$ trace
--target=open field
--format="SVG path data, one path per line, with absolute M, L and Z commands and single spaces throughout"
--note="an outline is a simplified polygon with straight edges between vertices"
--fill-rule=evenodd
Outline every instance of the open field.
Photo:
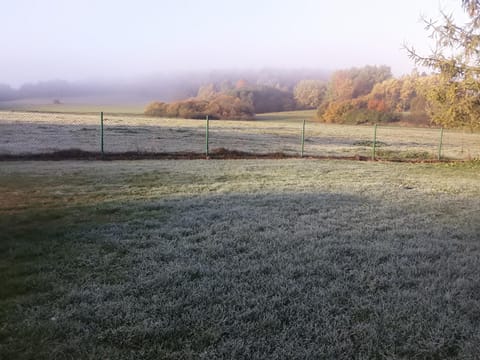
M 98 114 L 10 112 L 0 112 L 0 154 L 48 153 L 60 150 L 79 149 L 85 151 L 100 151 L 100 118 Z M 143 152 L 203 152 L 205 148 L 205 121 L 197 120 L 150 118 L 138 115 L 105 114 L 104 141 L 105 151 L 113 153 L 132 151 Z M 276 114 L 267 114 L 259 117 L 259 121 L 210 121 L 210 149 L 220 148 L 255 153 L 272 153 L 279 152 L 291 155 L 298 155 L 301 151 L 302 117 L 308 118 L 309 112 L 278 113 L 278 119 L 274 120 Z M 305 156 L 351 157 L 356 156 L 370 157 L 372 152 L 373 127 L 326 124 L 308 122 L 306 126 L 305 139 Z M 435 159 L 438 155 L 440 136 L 440 129 L 426 129 L 378 126 L 377 135 L 377 157 L 385 159 Z M 453 159 L 471 159 L 480 157 L 480 133 L 474 133 L 458 130 L 445 130 L 443 140 L 442 157 Z
M 92 113 L 98 113 L 102 111 L 117 114 L 133 114 L 137 115 L 143 113 L 148 102 L 138 100 L 134 101 L 127 99 L 120 104 L 111 101 L 111 99 L 93 98 L 85 97 L 87 98 L 71 98 L 59 104 L 54 104 L 51 98 L 29 99 L 6 101 L 0 101 L 0 110 L 5 111 L 19 111 L 42 112 L 65 113 L 81 113 L 85 114 Z
M 298 160 L 63 162 L 1 162 L 0 170 L 0 352 L 2 359 L 198 359 L 232 358 L 265 359 L 363 358 L 368 359 L 477 359 L 480 352 L 480 162 L 451 164 L 422 164 Z
M 300 111 L 291 111 L 270 113 L 258 114 L 255 117 L 257 121 L 269 121 L 280 122 L 284 121 L 289 122 L 302 122 L 303 120 L 310 121 L 315 120 L 316 110 L 302 110 Z

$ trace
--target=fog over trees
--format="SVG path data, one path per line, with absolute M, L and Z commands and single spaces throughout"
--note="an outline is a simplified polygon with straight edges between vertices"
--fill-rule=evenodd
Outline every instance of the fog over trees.
M 267 86 L 287 91 L 293 91 L 294 86 L 302 79 L 309 79 L 326 80 L 331 72 L 320 69 L 299 69 L 295 70 L 275 69 L 264 69 L 260 70 L 231 70 L 206 71 L 160 74 L 130 79 L 106 81 L 94 81 L 72 82 L 61 80 L 55 80 L 24 84 L 18 88 L 13 88 L 7 84 L 2 84 L 0 78 L 0 101 L 40 98 L 57 98 L 61 99 L 77 97 L 107 97 L 120 102 L 129 99 L 146 102 L 156 100 L 169 102 L 197 96 L 200 87 L 210 84 L 216 84 L 220 87 L 232 87 L 228 84 L 234 84 L 241 79 L 250 84 L 262 86 Z

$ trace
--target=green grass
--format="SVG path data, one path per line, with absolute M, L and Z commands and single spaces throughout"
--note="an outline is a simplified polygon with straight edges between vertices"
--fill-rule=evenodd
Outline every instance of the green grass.
M 300 122 L 304 120 L 309 121 L 313 121 L 316 115 L 316 110 L 302 110 L 300 111 L 296 111 L 280 112 L 259 114 L 255 115 L 255 119 L 261 121 L 270 121 L 291 122 Z
M 456 164 L 395 164 L 313 160 L 237 161 L 46 162 L 3 162 L 0 167 L 0 270 L 0 353 L 3 359 L 100 358 L 130 359 L 249 358 L 254 359 L 367 358 L 475 359 L 480 351 L 480 243 L 480 202 L 479 161 Z
M 399 151 L 379 149 L 376 152 L 376 158 L 384 160 L 420 160 L 418 161 L 425 160 L 438 160 L 438 154 L 436 157 L 433 153 L 425 151 L 413 151 L 409 150 L 405 151 Z M 445 160 L 445 157 L 442 158 Z
M 107 100 L 96 103 L 92 103 L 88 98 L 84 99 L 79 99 L 75 98 L 72 100 L 67 100 L 59 104 L 54 104 L 52 99 L 40 99 L 26 100 L 6 101 L 0 102 L 0 110 L 7 111 L 23 111 L 42 112 L 65 113 L 86 114 L 93 113 L 106 112 L 114 114 L 143 114 L 147 103 L 137 103 L 128 105 L 111 103 Z

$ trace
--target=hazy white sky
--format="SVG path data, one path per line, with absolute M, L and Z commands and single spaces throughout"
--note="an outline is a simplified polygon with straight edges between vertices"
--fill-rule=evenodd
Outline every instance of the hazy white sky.
M 101 78 L 129 77 L 182 70 L 241 69 L 270 67 L 279 68 L 317 68 L 334 69 L 371 64 L 388 64 L 396 75 L 408 72 L 412 69 L 412 63 L 401 48 L 403 42 L 407 42 L 428 53 L 429 43 L 423 24 L 419 20 L 421 14 L 437 19 L 440 8 L 449 13 L 461 13 L 460 0 L 239 0 L 235 1 L 225 0 L 0 0 L 0 35 L 1 39 L 0 82 L 16 86 L 24 82 L 55 79 L 82 80 Z

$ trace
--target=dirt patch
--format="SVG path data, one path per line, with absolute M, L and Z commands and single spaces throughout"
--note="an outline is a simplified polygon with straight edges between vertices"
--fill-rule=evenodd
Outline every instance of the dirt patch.
M 111 153 L 107 152 L 103 154 L 99 152 L 92 152 L 76 149 L 64 150 L 46 153 L 18 154 L 0 154 L 0 161 L 17 160 L 124 160 L 157 159 L 183 159 L 187 160 L 206 159 L 277 159 L 296 158 L 300 156 L 290 155 L 281 152 L 269 153 L 255 153 L 231 150 L 220 148 L 210 150 L 208 157 L 205 153 L 191 152 L 131 152 Z
M 0 154 L 0 161 L 26 161 L 30 160 L 39 161 L 83 160 L 146 160 L 150 159 L 155 160 L 187 160 L 210 159 L 232 160 L 241 159 L 293 159 L 297 158 L 327 160 L 343 160 L 366 161 L 372 161 L 371 157 L 362 156 L 358 155 L 354 156 L 306 156 L 302 157 L 298 155 L 287 154 L 282 152 L 264 153 L 257 153 L 232 150 L 221 148 L 211 149 L 207 157 L 206 153 L 192 152 L 128 152 L 108 153 L 92 152 L 75 149 L 66 150 L 44 153 L 22 154 Z M 453 162 L 453 160 L 415 159 L 383 159 L 379 158 L 374 161 L 422 163 Z

